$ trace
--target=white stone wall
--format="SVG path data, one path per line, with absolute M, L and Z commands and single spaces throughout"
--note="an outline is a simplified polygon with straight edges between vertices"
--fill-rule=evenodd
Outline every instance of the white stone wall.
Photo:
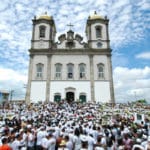
M 44 49 L 49 48 L 49 41 L 43 41 L 42 39 L 39 41 L 34 41 L 33 44 L 33 48 L 38 49 Z
M 110 86 L 109 82 L 102 81 L 98 81 L 96 82 L 95 83 L 95 98 L 96 102 L 103 102 L 101 103 L 106 102 L 110 102 L 111 98 L 110 93 Z
M 74 64 L 74 78 L 75 80 L 79 80 L 79 66 L 77 66 L 81 63 L 87 64 L 86 65 L 86 79 L 89 80 L 90 80 L 90 70 L 89 65 L 90 67 L 89 62 L 89 57 L 86 55 L 54 55 L 52 56 L 51 65 L 51 80 L 54 80 L 55 78 L 55 64 L 57 63 L 61 63 L 62 65 L 62 80 L 66 80 L 67 78 L 67 64 L 70 63 Z
M 44 64 L 43 77 L 42 79 L 45 80 L 47 79 L 47 56 L 43 55 L 35 55 L 33 59 L 33 67 L 32 80 L 36 80 L 36 64 L 40 63 Z
M 107 48 L 107 43 L 105 42 L 103 42 L 99 40 L 95 41 L 94 40 L 91 44 L 91 47 L 94 48 L 101 49 L 99 48 L 103 49 Z M 102 46 L 100 47 L 97 46 L 97 42 L 98 43 L 101 42 L 102 44 Z
M 72 81 L 52 81 L 50 85 L 50 101 L 54 101 L 54 97 L 55 93 L 59 93 L 61 94 L 61 98 L 63 99 L 66 98 L 66 93 L 65 88 L 66 88 L 70 87 L 75 88 L 75 100 L 79 99 L 80 92 L 81 93 L 86 93 L 87 101 L 90 101 L 91 99 L 90 83 L 89 81 L 74 81 L 76 82 Z
M 46 99 L 46 81 L 32 81 L 31 84 L 31 92 L 30 90 L 31 94 L 30 98 L 31 102 L 35 102 L 42 101 L 44 102 Z

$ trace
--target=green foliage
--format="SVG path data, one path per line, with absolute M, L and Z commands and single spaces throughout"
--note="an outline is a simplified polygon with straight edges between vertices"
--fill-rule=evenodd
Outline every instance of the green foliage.
M 139 103 L 146 104 L 148 102 L 144 99 L 141 99 L 136 101 Z

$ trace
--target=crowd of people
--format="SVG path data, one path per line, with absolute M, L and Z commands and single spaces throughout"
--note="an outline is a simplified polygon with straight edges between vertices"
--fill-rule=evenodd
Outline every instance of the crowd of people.
M 25 105 L 27 104 L 13 104 L 8 109 L 4 108 L 0 109 L 0 150 L 150 150 L 150 130 L 149 109 L 143 106 L 125 104 L 127 105 L 124 105 L 121 104 L 113 106 L 108 104 L 106 105 L 94 103 L 76 103 L 78 102 L 67 103 L 65 100 L 59 103 L 37 104 Z M 138 113 L 144 115 L 144 120 L 140 120 L 140 122 L 136 122 L 134 114 Z

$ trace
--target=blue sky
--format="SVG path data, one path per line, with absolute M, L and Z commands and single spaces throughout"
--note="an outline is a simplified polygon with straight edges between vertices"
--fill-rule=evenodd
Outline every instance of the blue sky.
M 93 14 L 95 10 L 100 15 L 109 17 L 109 28 L 112 53 L 113 73 L 115 94 L 116 102 L 130 101 L 143 98 L 150 102 L 150 0 L 41 0 L 43 1 L 35 0 L 11 0 L 4 0 L 0 6 L 0 77 L 0 90 L 14 90 L 13 97 L 15 99 L 24 99 L 25 94 L 25 90 L 24 86 L 27 82 L 29 55 L 28 50 L 31 46 L 32 20 L 36 14 L 36 16 L 42 15 L 46 12 L 54 18 L 57 31 L 57 38 L 61 33 L 66 33 L 69 29 L 67 25 L 71 22 L 74 25 L 72 29 L 77 33 L 84 37 L 85 42 L 86 41 L 85 34 L 85 27 L 88 16 Z

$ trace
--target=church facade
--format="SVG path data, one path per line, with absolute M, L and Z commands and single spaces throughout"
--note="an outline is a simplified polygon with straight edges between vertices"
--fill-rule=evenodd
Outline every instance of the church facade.
M 108 27 L 109 21 L 107 17 L 103 18 L 95 13 L 87 19 L 86 28 L 86 34 L 87 42 L 83 42 L 83 38 L 79 34 L 75 34 L 71 29 L 66 33 L 59 36 L 57 42 L 55 41 L 56 37 L 56 30 L 55 23 L 53 17 L 46 14 L 38 17 L 34 17 L 33 22 L 33 27 L 31 44 L 31 48 L 29 49 L 30 57 L 28 77 L 28 81 L 26 95 L 26 101 L 27 103 L 40 101 L 44 102 L 55 101 L 60 101 L 63 99 L 68 101 L 97 102 L 109 102 L 114 103 L 114 93 L 112 73 L 111 52 L 110 44 Z

